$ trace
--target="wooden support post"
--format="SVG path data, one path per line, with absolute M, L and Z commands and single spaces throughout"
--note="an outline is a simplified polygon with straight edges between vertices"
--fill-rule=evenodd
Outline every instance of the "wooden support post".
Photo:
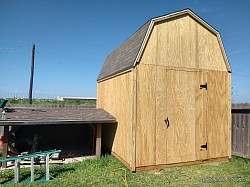
M 96 133 L 96 156 L 101 156 L 101 124 L 97 124 Z
M 9 137 L 8 139 L 9 131 L 9 126 L 4 126 L 4 133 L 3 148 L 3 156 L 2 154 L 3 159 L 6 159 L 7 158 L 8 150 L 8 141 Z M 2 166 L 3 168 L 7 168 L 7 162 L 3 162 Z

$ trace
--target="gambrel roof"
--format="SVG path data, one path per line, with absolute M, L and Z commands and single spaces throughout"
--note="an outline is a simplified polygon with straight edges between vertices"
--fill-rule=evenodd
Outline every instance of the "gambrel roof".
M 98 81 L 105 78 L 111 76 L 129 69 L 133 67 L 133 64 L 144 39 L 148 29 L 150 22 L 149 20 L 128 39 L 116 49 L 108 55 L 104 64 L 98 77 Z
M 231 71 L 225 51 L 218 31 L 217 31 L 203 20 L 195 14 L 189 9 L 186 9 L 181 11 L 154 18 L 153 18 L 148 21 L 141 27 L 129 38 L 116 49 L 108 55 L 97 79 L 98 82 L 102 80 L 118 74 L 130 69 L 136 66 L 140 59 L 143 51 L 145 47 L 153 27 L 155 23 L 161 21 L 171 19 L 178 16 L 188 15 L 202 25 L 211 32 L 217 36 L 224 59 L 226 63 L 227 69 L 230 73 Z

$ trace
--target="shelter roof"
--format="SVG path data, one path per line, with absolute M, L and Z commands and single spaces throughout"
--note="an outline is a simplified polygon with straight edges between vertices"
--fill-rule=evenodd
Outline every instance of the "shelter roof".
M 0 126 L 11 125 L 35 125 L 56 124 L 75 124 L 98 123 L 115 123 L 116 119 L 110 114 L 103 109 L 91 108 L 36 108 L 38 107 L 33 108 L 27 107 L 29 108 L 17 108 L 12 112 L 6 112 L 6 120 L 0 120 Z

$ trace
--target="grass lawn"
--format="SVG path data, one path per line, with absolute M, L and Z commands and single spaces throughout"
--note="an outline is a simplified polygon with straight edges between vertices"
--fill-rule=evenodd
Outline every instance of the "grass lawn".
M 105 186 L 114 187 L 125 186 L 122 177 L 124 177 L 124 170 L 117 170 L 114 174 L 114 170 L 118 168 L 123 168 L 126 170 L 128 186 L 138 187 L 153 186 L 153 187 L 160 186 L 215 186 L 250 186 L 250 159 L 246 159 L 238 157 L 234 157 L 228 162 L 215 163 L 206 165 L 187 166 L 164 169 L 159 171 L 152 171 L 136 173 L 132 173 L 124 167 L 124 165 L 111 155 L 108 155 L 98 158 L 81 162 L 62 165 L 51 165 L 51 175 L 60 180 L 55 180 L 47 182 L 36 182 L 27 184 L 3 185 L 4 186 L 45 186 L 52 187 L 56 186 L 60 187 L 79 186 L 89 187 L 95 186 L 100 187 Z M 1 172 L 0 183 L 14 179 L 13 178 L 13 171 L 4 171 L 6 172 Z M 44 176 L 44 167 L 37 167 L 35 173 L 35 178 L 38 179 Z M 21 169 L 21 179 L 25 180 L 30 177 L 30 173 L 29 169 Z

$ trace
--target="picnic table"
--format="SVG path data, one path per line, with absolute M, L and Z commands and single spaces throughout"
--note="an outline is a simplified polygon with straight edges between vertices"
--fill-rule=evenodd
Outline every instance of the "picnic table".
M 27 154 L 10 157 L 4 159 L 0 159 L 0 163 L 5 162 L 14 161 L 14 182 L 17 183 L 20 181 L 20 161 L 24 159 L 30 159 L 31 161 L 31 182 L 34 182 L 34 161 L 36 157 L 45 157 L 45 166 L 46 170 L 45 175 L 45 179 L 46 181 L 50 180 L 49 169 L 49 161 L 50 155 L 58 153 L 62 152 L 60 151 L 62 150 L 58 150 L 54 149 L 55 150 L 44 151 Z

